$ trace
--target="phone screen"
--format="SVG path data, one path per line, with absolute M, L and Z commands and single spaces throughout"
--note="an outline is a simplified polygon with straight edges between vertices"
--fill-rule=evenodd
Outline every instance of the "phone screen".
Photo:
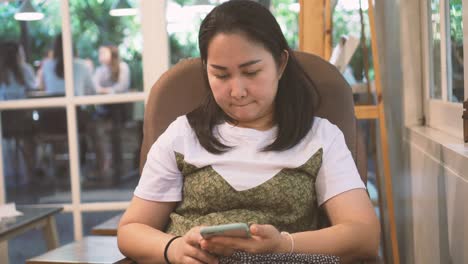
M 202 237 L 207 238 L 218 236 L 242 237 L 246 238 L 250 237 L 250 230 L 247 224 L 243 223 L 235 223 L 231 224 L 220 225 L 204 227 L 200 230 Z

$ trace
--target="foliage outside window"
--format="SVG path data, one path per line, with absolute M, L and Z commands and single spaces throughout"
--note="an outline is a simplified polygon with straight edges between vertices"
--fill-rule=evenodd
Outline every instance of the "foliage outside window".
M 85 1 L 75 0 L 70 0 L 70 11 L 72 34 L 74 49 L 74 56 L 91 59 L 95 65 L 99 65 L 98 58 L 98 47 L 103 44 L 113 44 L 119 46 L 120 56 L 128 64 L 131 71 L 131 87 L 142 91 L 142 36 L 140 30 L 140 16 L 114 17 L 108 15 L 114 0 L 89 0 Z M 38 67 L 41 61 L 53 47 L 54 37 L 61 32 L 60 1 L 47 1 L 31 0 L 37 10 L 45 14 L 44 19 L 37 21 L 21 22 L 12 18 L 20 5 L 17 1 L 4 4 L 0 4 L 0 35 L 1 39 L 16 41 L 24 46 L 27 62 Z M 127 1 L 133 6 L 137 6 L 137 0 Z
M 270 10 L 277 20 L 284 34 L 289 45 L 293 49 L 298 49 L 299 45 L 299 41 L 298 34 L 299 30 L 298 26 L 299 6 L 298 0 L 272 0 L 270 6 Z
M 451 88 L 449 100 L 453 102 L 462 102 L 464 98 L 464 80 L 463 45 L 462 6 L 462 0 L 450 0 L 449 3 L 450 36 L 447 41 L 450 43 L 451 57 L 451 67 L 448 68 L 452 71 L 448 73 L 451 84 L 449 86 L 449 90 Z
M 167 3 L 167 28 L 169 36 L 170 50 L 171 50 L 170 61 L 172 65 L 177 63 L 181 59 L 193 57 L 199 57 L 198 42 L 198 32 L 201 22 L 208 13 L 217 5 L 227 0 L 169 0 Z M 261 1 L 258 2 L 270 7 L 270 10 L 277 20 L 291 48 L 298 49 L 298 21 L 299 5 L 297 0 L 273 0 Z
M 18 21 L 13 18 L 20 5 L 19 1 L 14 1 L 2 4 L 0 4 L 0 39 L 5 40 L 20 42 L 24 48 L 27 62 L 36 66 L 38 66 L 38 62 L 45 56 L 45 52 L 52 43 L 51 38 L 61 32 L 61 26 L 60 5 L 59 1 L 43 1 L 31 0 L 32 3 L 38 11 L 48 15 L 44 16 L 44 19 L 37 21 L 32 21 L 28 22 L 22 21 Z

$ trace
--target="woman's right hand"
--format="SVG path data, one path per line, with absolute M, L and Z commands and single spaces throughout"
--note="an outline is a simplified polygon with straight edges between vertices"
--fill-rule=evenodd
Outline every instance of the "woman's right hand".
M 170 263 L 177 264 L 181 263 L 186 264 L 193 264 L 191 263 L 201 264 L 205 263 L 210 264 L 214 264 L 218 263 L 218 259 L 214 256 L 205 251 L 200 248 L 200 242 L 203 238 L 200 234 L 200 227 L 194 227 L 183 236 L 174 240 L 171 244 L 168 249 L 167 255 Z

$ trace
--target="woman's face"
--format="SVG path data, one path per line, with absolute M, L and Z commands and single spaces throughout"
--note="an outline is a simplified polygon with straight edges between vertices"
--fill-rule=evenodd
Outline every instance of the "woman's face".
M 100 47 L 99 50 L 99 61 L 102 65 L 103 64 L 109 65 L 111 62 L 111 52 L 109 48 L 105 47 Z
M 244 34 L 238 33 L 219 33 L 213 38 L 208 46 L 207 65 L 207 71 L 209 83 L 216 102 L 226 114 L 238 122 L 238 126 L 264 130 L 271 128 L 274 124 L 274 103 L 278 87 L 278 82 L 287 60 L 287 55 L 286 51 L 281 65 L 277 65 L 271 53 L 262 45 L 247 38 Z

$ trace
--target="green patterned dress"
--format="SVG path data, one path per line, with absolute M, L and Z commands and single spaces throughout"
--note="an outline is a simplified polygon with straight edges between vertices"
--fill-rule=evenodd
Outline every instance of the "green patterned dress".
M 210 166 L 198 168 L 186 162 L 183 155 L 175 152 L 177 165 L 183 176 L 182 200 L 171 214 L 167 232 L 176 235 L 183 235 L 194 226 L 223 224 L 237 222 L 264 224 L 271 224 L 281 231 L 296 232 L 318 229 L 319 213 L 315 188 L 315 183 L 317 175 L 322 163 L 323 150 L 321 148 L 302 165 L 293 169 L 283 169 L 273 177 L 260 185 L 243 191 L 237 191 L 233 188 Z

